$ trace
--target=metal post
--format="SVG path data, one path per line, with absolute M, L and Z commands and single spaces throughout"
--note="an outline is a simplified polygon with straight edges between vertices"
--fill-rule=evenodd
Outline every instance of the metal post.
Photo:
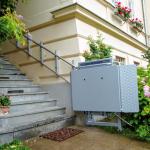
M 40 61 L 43 66 L 44 62 L 44 52 L 42 46 L 43 46 L 43 42 L 40 42 Z
M 19 48 L 19 41 L 16 41 L 16 47 Z
M 119 117 L 117 117 L 117 122 L 118 130 L 121 131 L 122 131 L 122 127 L 121 118 L 120 120 L 121 114 L 122 113 L 117 113 L 117 114 Z
M 73 71 L 75 69 L 74 65 L 75 67 L 75 60 L 72 60 L 72 66 L 73 64 L 72 69 Z
M 31 49 L 31 42 L 30 38 L 32 38 L 32 37 L 28 32 L 27 37 L 27 51 L 30 56 L 32 54 Z
M 55 70 L 56 74 L 60 75 L 59 74 L 59 58 L 57 57 L 58 55 L 58 50 L 56 50 L 55 53 Z

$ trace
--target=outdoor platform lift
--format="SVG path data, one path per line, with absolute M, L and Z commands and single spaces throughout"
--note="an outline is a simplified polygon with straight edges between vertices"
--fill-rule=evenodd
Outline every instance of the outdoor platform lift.
M 72 92 L 73 110 L 83 112 L 85 113 L 86 120 L 86 124 L 89 125 L 112 126 L 118 127 L 119 130 L 122 130 L 121 121 L 121 115 L 120 117 L 121 112 L 126 113 L 133 113 L 139 111 L 138 92 L 137 79 L 137 70 L 135 65 L 115 65 L 112 60 L 112 58 L 101 59 L 103 60 L 79 63 L 79 67 L 71 72 Z M 94 118 L 94 115 L 102 115 L 107 116 L 111 113 L 114 113 L 117 117 L 117 121 L 115 122 L 96 121 Z

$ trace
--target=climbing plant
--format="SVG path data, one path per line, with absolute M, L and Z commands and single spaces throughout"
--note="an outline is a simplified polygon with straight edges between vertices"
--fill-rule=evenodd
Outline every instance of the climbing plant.
M 9 39 L 13 39 L 14 38 L 18 41 L 20 41 L 23 45 L 24 43 L 24 36 L 23 36 L 26 31 L 25 26 L 25 25 L 22 21 L 20 17 L 14 12 L 13 13 L 7 12 L 4 16 L 0 17 L 0 43 L 1 43 Z
M 148 62 L 150 65 L 150 48 L 146 51 L 145 51 L 143 56 Z
M 21 15 L 17 15 L 16 10 L 15 12 L 16 8 L 17 4 L 18 4 L 19 0 L 0 0 L 1 9 L 0 10 L 0 43 L 1 43 L 7 40 L 11 39 L 15 39 L 22 43 L 23 44 L 25 43 L 23 35 L 25 34 L 26 30 L 25 24 L 23 22 L 23 17 Z
M 103 41 L 105 39 L 101 36 L 103 35 L 98 34 L 96 39 L 95 39 L 91 37 L 88 38 L 88 42 L 90 49 L 90 51 L 85 51 L 83 55 L 87 61 L 92 60 L 107 58 L 111 57 L 111 47 L 106 45 Z
M 16 5 L 17 7 L 18 0 L 0 0 L 0 16 L 4 16 L 8 8 L 9 8 L 11 12 L 14 12 L 16 9 Z

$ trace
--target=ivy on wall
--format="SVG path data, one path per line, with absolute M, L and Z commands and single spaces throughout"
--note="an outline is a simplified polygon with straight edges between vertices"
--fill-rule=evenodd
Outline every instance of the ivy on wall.
M 12 14 L 16 9 L 17 3 L 18 5 L 18 0 L 0 0 L 0 17 L 5 15 L 5 14 L 7 10 L 8 8 Z
M 20 0 L 0 0 L 0 43 L 4 42 L 5 41 L 11 39 L 15 39 L 21 43 L 23 44 L 25 43 L 23 34 L 24 35 L 26 31 L 25 23 L 24 25 L 23 21 L 23 17 L 21 15 L 17 15 L 16 10 L 17 5 L 19 1 Z M 24 2 L 24 0 L 21 1 Z
M 146 51 L 145 52 L 143 56 L 148 62 L 150 65 L 150 48 Z

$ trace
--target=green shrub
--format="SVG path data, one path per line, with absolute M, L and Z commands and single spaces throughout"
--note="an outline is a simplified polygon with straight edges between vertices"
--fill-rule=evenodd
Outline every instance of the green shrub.
M 7 96 L 0 96 L 0 106 L 10 106 L 11 105 L 11 101 L 9 97 Z
M 125 135 L 139 139 L 150 141 L 150 96 L 148 97 L 144 95 L 144 87 L 145 85 L 150 86 L 150 66 L 146 69 L 142 68 L 138 68 L 138 92 L 139 100 L 140 110 L 138 113 L 124 114 L 123 115 L 124 119 L 128 121 L 133 127 L 134 128 L 124 125 L 124 131 L 122 132 L 121 133 Z M 93 60 L 111 57 L 111 47 L 108 46 L 103 43 L 103 37 L 102 39 L 101 35 L 98 35 L 96 40 L 91 37 L 89 37 L 88 41 L 89 43 L 90 51 L 85 51 L 85 53 L 83 55 L 87 61 L 89 60 Z M 149 59 L 150 54 L 149 50 L 146 55 L 145 53 L 145 58 Z M 110 127 L 109 128 L 110 130 Z
M 88 38 L 89 48 L 90 46 L 90 51 L 85 51 L 83 55 L 84 56 L 86 61 L 95 60 L 100 59 L 107 58 L 111 57 L 111 47 L 106 45 L 107 44 L 104 44 L 103 40 L 104 40 L 101 35 L 98 34 L 97 39 L 94 39 L 91 37 Z
M 0 150 L 32 150 L 26 146 L 23 145 L 23 143 L 17 140 L 14 140 L 14 141 L 8 144 L 3 144 L 5 145 L 0 146 Z
M 5 16 L 0 17 L 0 43 L 1 43 L 7 40 L 11 39 L 15 39 L 21 43 L 23 44 L 25 43 L 24 36 L 24 35 L 26 31 L 25 26 L 21 19 L 19 17 L 14 11 L 14 13 L 10 13 L 10 11 L 8 11 L 7 14 L 3 15 Z
M 1 4 L 0 9 L 1 7 L 0 12 L 0 16 L 4 16 L 8 8 L 10 9 L 11 13 L 13 13 L 16 9 L 16 5 L 17 7 L 18 0 L 0 0 L 0 6 Z
M 145 58 L 148 62 L 150 65 L 150 47 L 148 50 L 144 52 L 143 58 Z

